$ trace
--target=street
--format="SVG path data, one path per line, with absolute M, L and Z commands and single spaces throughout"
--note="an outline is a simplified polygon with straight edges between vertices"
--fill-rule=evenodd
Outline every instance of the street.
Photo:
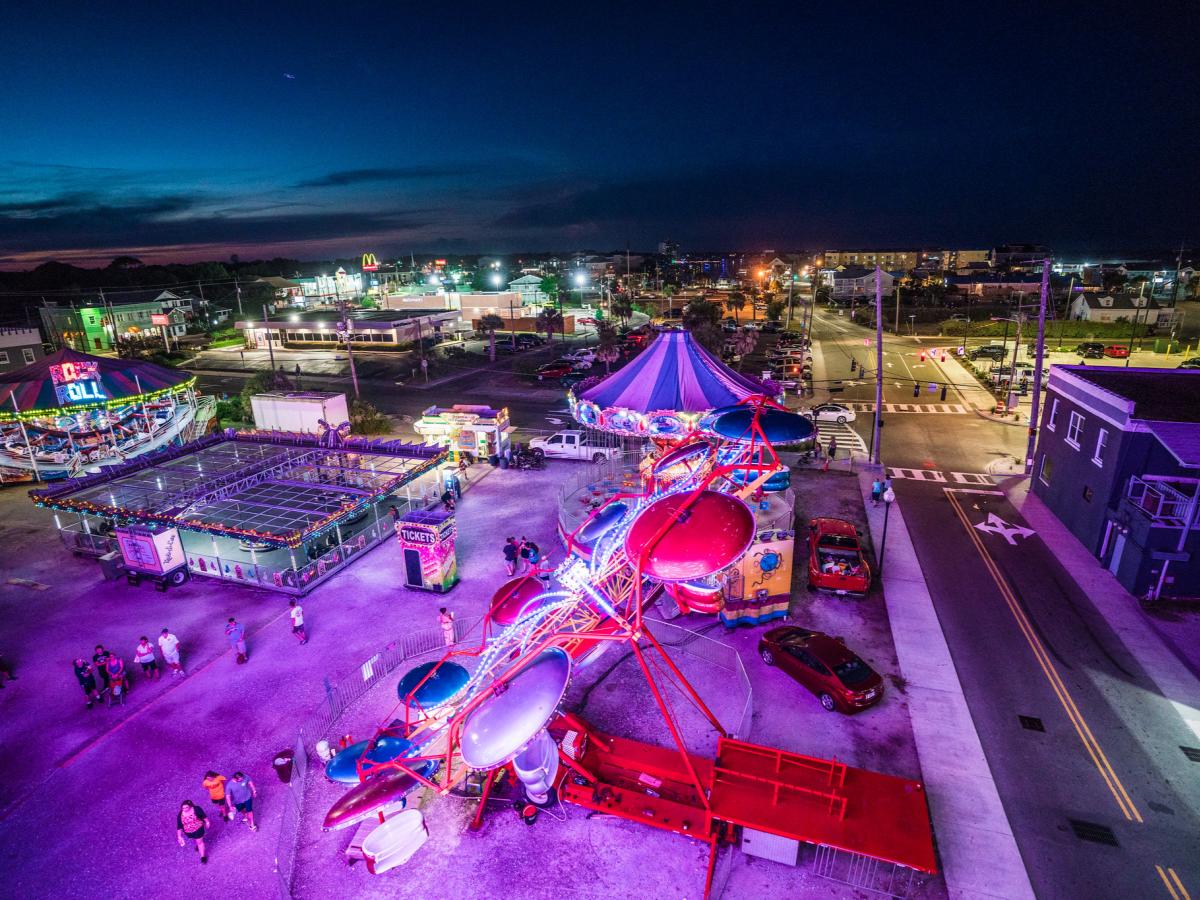
M 1028 528 L 1001 491 L 898 481 L 895 486 L 910 526 L 911 536 L 991 769 L 1034 888 L 1039 896 L 1188 896 L 1164 889 L 1173 869 L 1185 885 L 1200 881 L 1200 795 L 1191 761 L 1179 750 L 1196 739 L 1043 541 Z

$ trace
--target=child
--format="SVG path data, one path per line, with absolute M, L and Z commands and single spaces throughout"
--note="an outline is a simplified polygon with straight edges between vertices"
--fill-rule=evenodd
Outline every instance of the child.
M 202 785 L 208 792 L 213 805 L 217 808 L 223 820 L 230 821 L 233 817 L 233 812 L 226 795 L 225 786 L 227 779 L 222 775 L 210 770 L 202 781 Z

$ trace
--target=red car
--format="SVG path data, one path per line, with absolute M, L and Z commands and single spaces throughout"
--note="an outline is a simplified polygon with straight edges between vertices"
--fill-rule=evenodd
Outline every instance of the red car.
M 833 518 L 816 518 L 810 522 L 808 590 L 826 590 L 841 595 L 865 595 L 869 590 L 871 578 L 870 569 L 863 556 L 857 530 L 851 523 Z
M 795 626 L 782 626 L 767 631 L 759 641 L 759 653 L 765 664 L 779 667 L 816 695 L 825 710 L 853 713 L 880 702 L 884 693 L 884 682 L 880 675 L 854 653 L 838 638 Z
M 1103 353 L 1105 357 L 1123 359 L 1129 357 L 1129 348 L 1124 345 L 1109 345 L 1104 348 Z
M 574 371 L 573 363 L 561 361 L 557 361 L 540 366 L 535 373 L 539 381 L 548 378 L 559 378 Z

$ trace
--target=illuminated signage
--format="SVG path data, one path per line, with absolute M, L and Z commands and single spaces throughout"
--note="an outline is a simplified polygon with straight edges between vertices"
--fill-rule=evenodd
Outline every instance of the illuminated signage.
M 440 266 L 444 266 L 448 263 L 446 259 L 435 259 L 435 265 Z
M 98 363 L 91 361 L 78 361 L 52 365 L 49 367 L 52 380 L 55 386 L 56 396 L 59 403 L 76 403 L 94 401 L 104 401 L 109 399 L 101 383 Z
M 409 524 L 403 524 L 400 530 L 400 540 L 407 544 L 426 545 L 431 546 L 437 542 L 438 535 L 436 529 L 430 530 L 422 527 Z
M 365 272 L 373 272 L 378 270 L 379 266 L 375 254 L 368 252 L 362 255 L 361 269 Z
M 151 323 L 156 326 L 170 326 L 170 319 L 168 314 L 151 314 Z

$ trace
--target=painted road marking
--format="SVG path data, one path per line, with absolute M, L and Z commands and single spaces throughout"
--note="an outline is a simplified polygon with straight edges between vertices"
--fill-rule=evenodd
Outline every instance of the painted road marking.
M 867 444 L 860 434 L 847 424 L 841 424 L 830 422 L 817 422 L 816 427 L 818 435 L 822 442 L 826 442 L 832 437 L 836 438 L 839 451 L 849 450 L 863 453 L 867 453 Z
M 954 510 L 984 563 L 1055 694 L 1059 700 L 1093 762 L 1127 820 L 1144 824 L 1144 819 L 1113 769 L 1105 754 L 1070 694 L 1048 653 L 1005 578 L 957 499 L 954 488 L 945 488 L 945 492 Z
M 966 406 L 960 404 L 938 403 L 883 403 L 883 413 L 916 413 L 939 414 L 966 414 L 970 412 Z M 875 408 L 875 403 L 867 401 L 853 401 L 846 404 L 858 412 L 873 412 Z M 849 386 L 853 382 L 844 382 Z
M 936 469 L 888 467 L 888 476 L 893 479 L 914 480 L 941 483 L 947 483 L 989 485 L 996 484 L 996 478 L 985 473 L 944 472 Z
M 997 534 L 1003 536 L 1009 544 L 1015 546 L 1017 542 L 1015 536 L 1027 538 L 1035 534 L 1034 530 L 1006 522 L 994 513 L 989 513 L 986 521 L 974 524 L 974 528 L 982 532 Z
M 1164 867 L 1156 864 L 1155 868 L 1173 900 L 1191 900 L 1190 896 L 1179 877 L 1173 868 L 1169 867 Z

